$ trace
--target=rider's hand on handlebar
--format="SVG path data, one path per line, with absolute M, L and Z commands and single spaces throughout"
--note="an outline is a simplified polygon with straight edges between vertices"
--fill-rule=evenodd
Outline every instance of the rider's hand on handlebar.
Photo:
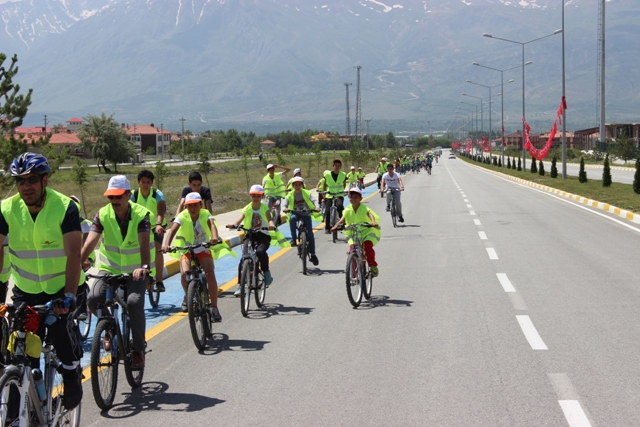
M 228 224 L 227 223 L 226 228 L 231 229 L 232 229 L 236 228 L 235 224 Z
M 162 245 L 161 251 L 165 253 L 169 252 L 170 250 L 170 246 L 165 244 L 166 245 Z
M 219 239 L 214 237 L 212 237 L 209 241 L 210 244 L 214 245 L 219 243 Z

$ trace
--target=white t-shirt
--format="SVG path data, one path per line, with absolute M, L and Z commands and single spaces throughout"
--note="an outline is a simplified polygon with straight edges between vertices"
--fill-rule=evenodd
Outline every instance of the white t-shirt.
M 394 172 L 394 173 L 393 177 L 390 176 L 388 172 L 387 172 L 383 175 L 382 179 L 384 180 L 385 184 L 385 188 L 396 189 L 400 189 L 400 178 L 399 174 L 398 174 Z
M 208 242 L 209 240 L 207 235 L 200 222 L 201 221 L 195 221 L 193 224 L 194 240 L 193 244 L 196 245 L 200 243 Z M 200 247 L 194 250 L 195 253 L 200 253 L 209 250 L 206 248 Z M 174 221 L 182 226 L 183 225 L 179 219 L 180 218 L 175 218 Z M 213 216 L 208 216 L 208 220 L 213 220 Z

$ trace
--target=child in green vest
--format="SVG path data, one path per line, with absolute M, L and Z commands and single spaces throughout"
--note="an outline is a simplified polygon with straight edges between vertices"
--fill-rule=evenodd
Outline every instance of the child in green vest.
M 191 192 L 185 196 L 184 205 L 186 209 L 175 218 L 167 238 L 167 242 L 171 243 L 176 236 L 176 246 L 192 245 L 205 242 L 216 244 L 219 240 L 218 231 L 213 218 L 207 209 L 203 209 L 202 198 L 198 192 Z M 211 305 L 211 314 L 214 322 L 221 322 L 222 318 L 217 307 L 218 286 L 214 271 L 214 262 L 212 250 L 201 247 L 194 250 L 195 255 L 200 265 L 203 269 L 206 277 Z M 184 313 L 188 310 L 186 297 L 187 285 L 185 274 L 191 267 L 191 254 L 187 252 L 182 254 L 180 259 L 181 281 L 185 294 L 181 308 Z M 162 250 L 169 251 L 169 245 L 165 243 Z

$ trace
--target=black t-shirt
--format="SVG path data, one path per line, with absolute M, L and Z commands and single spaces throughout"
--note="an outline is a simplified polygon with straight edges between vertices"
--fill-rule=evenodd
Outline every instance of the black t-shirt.
M 199 193 L 202 199 L 202 201 L 206 203 L 206 201 L 212 201 L 212 198 L 210 189 L 206 187 L 202 186 Z M 192 192 L 192 191 L 191 187 L 187 186 L 188 187 L 183 188 L 181 198 L 185 199 L 188 194 Z
M 68 207 L 62 222 L 61 227 L 62 235 L 73 231 L 81 231 L 81 225 L 79 212 L 77 207 L 75 203 L 71 202 Z M 0 211 L 0 234 L 5 236 L 9 234 L 9 229 L 8 224 L 5 218 Z M 38 213 L 31 215 L 34 221 L 36 220 Z

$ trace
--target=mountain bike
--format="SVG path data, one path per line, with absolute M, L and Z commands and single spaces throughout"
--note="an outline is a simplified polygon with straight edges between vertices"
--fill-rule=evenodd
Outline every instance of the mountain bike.
M 82 295 L 78 294 L 77 297 L 77 307 L 73 315 L 73 322 L 77 325 L 81 340 L 86 341 L 89 335 L 91 327 L 92 316 L 91 312 L 87 308 L 86 303 L 89 292 L 89 288 L 88 283 L 78 288 L 78 290 L 82 292 Z
M 189 324 L 193 342 L 198 350 L 204 350 L 206 347 L 206 340 L 213 335 L 213 318 L 210 311 L 211 304 L 209 298 L 208 283 L 206 279 L 204 271 L 200 265 L 195 253 L 195 249 L 200 248 L 208 248 L 213 245 L 207 242 L 181 247 L 170 247 L 167 252 L 186 251 L 190 252 L 190 270 L 185 272 L 185 278 L 188 284 L 187 290 L 188 314 Z
M 302 271 L 303 275 L 307 275 L 307 263 L 310 259 L 309 248 L 309 243 L 308 241 L 309 237 L 308 233 L 312 233 L 314 231 L 308 229 L 306 225 L 302 220 L 302 216 L 309 216 L 312 212 L 308 209 L 295 209 L 290 211 L 293 215 L 294 214 L 298 215 L 297 227 L 298 233 L 298 255 L 302 261 Z
M 330 210 L 329 223 L 331 229 L 340 219 L 340 216 L 338 212 L 338 206 L 334 201 L 340 200 L 340 203 L 343 204 L 344 200 L 343 199 L 347 192 L 342 191 L 337 193 L 330 193 L 333 197 L 329 200 L 332 200 Z M 332 237 L 333 243 L 337 243 L 338 239 L 338 233 L 339 229 L 332 232 Z M 329 192 L 322 192 L 322 194 L 326 194 Z
M 106 281 L 106 295 L 105 302 L 99 305 L 97 312 L 98 321 L 95 330 L 91 347 L 90 363 L 92 392 L 97 406 L 104 410 L 112 407 L 116 392 L 118 375 L 118 366 L 121 359 L 123 363 L 127 381 L 132 388 L 137 388 L 141 386 L 145 368 L 138 369 L 132 368 L 132 331 L 126 303 L 128 293 L 127 284 L 131 274 L 114 274 L 108 273 L 103 275 L 87 275 L 87 277 Z M 117 314 L 121 307 L 121 314 Z
M 156 288 L 155 282 L 150 281 L 147 285 L 147 289 L 148 299 L 151 306 L 151 307 L 156 308 L 158 307 L 161 292 Z
M 266 196 L 265 198 L 270 212 L 276 228 L 281 224 L 280 212 L 281 206 L 281 197 L 277 196 Z
M 263 308 L 267 286 L 264 278 L 264 274 L 259 267 L 259 263 L 256 251 L 256 245 L 251 241 L 251 236 L 262 231 L 268 231 L 268 227 L 254 228 L 249 229 L 239 226 L 235 229 L 245 231 L 245 238 L 243 242 L 242 255 L 240 262 L 240 269 L 239 284 L 241 291 L 241 312 L 244 317 L 248 317 L 251 296 L 251 292 L 254 292 L 255 302 L 258 308 Z
M 395 197 L 393 197 L 393 193 L 398 192 L 401 190 L 397 189 L 388 188 L 384 191 L 391 194 L 390 201 L 389 209 L 392 219 L 393 227 L 396 228 L 397 226 L 397 218 L 398 218 L 396 206 Z
M 371 296 L 373 275 L 363 254 L 363 238 L 361 234 L 363 228 L 369 228 L 374 226 L 367 223 L 347 225 L 344 229 L 353 231 L 352 239 L 354 243 L 348 252 L 348 257 L 346 267 L 346 285 L 348 298 L 352 306 L 356 308 L 360 305 L 363 295 L 368 300 Z
M 0 426 L 18 426 L 78 426 L 80 421 L 81 403 L 70 411 L 65 409 L 63 405 L 62 375 L 58 372 L 61 367 L 61 363 L 47 335 L 40 351 L 44 354 L 44 373 L 38 368 L 31 368 L 27 351 L 32 344 L 31 340 L 41 341 L 32 333 L 33 329 L 37 330 L 39 322 L 50 324 L 58 318 L 47 304 L 30 307 L 23 303 L 19 307 L 12 304 L 3 305 L 2 309 L 8 316 L 13 339 L 13 344 L 8 351 L 11 364 L 6 366 L 0 380 Z

